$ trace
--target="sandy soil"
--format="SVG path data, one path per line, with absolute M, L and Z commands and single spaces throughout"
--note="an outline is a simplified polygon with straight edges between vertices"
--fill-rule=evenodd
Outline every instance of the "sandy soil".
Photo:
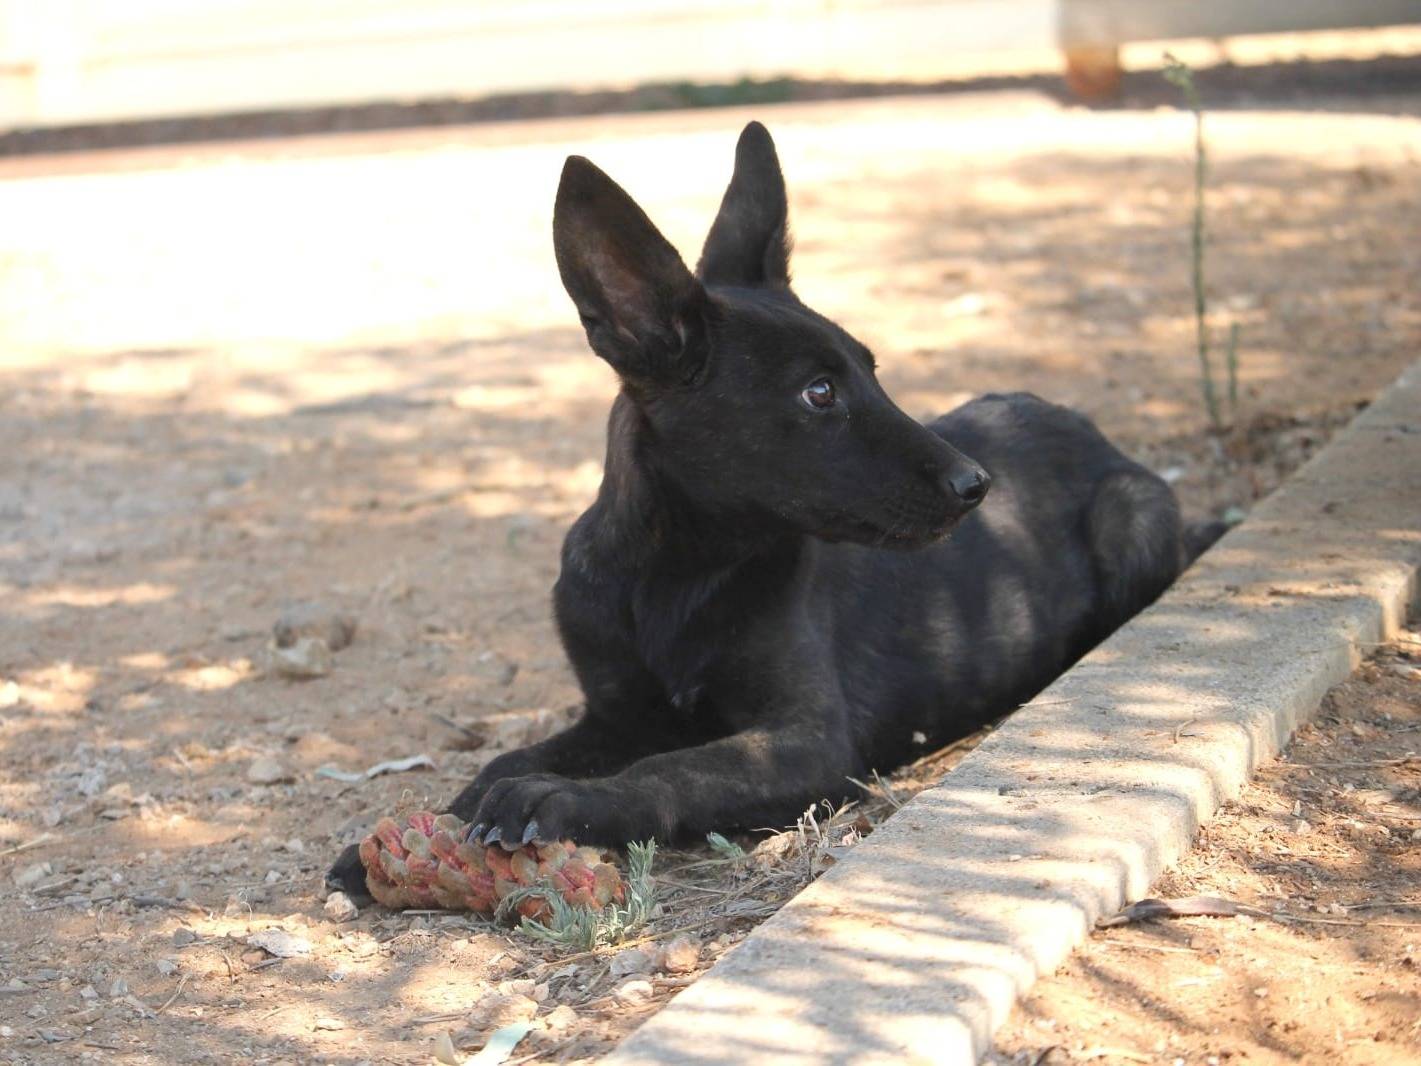
M 380 813 L 440 802 L 497 752 L 564 721 L 577 697 L 546 612 L 561 533 L 594 492 L 611 376 L 585 350 L 553 273 L 544 235 L 558 163 L 567 151 L 589 151 L 626 182 L 690 255 L 720 196 L 741 114 L 730 112 L 353 139 L 350 143 L 108 157 L 94 174 L 6 171 L 0 269 L 0 839 L 0 1061 L 427 1061 L 441 1030 L 479 1040 L 492 991 L 512 1013 L 568 1007 L 528 1048 L 553 1060 L 593 1057 L 692 974 L 614 972 L 605 955 L 566 963 L 460 916 L 366 914 L 341 924 L 323 914 L 319 872 Z M 889 389 L 915 415 L 943 409 L 980 390 L 1026 387 L 1086 410 L 1129 451 L 1174 480 L 1192 513 L 1249 506 L 1414 357 L 1421 332 L 1417 128 L 1405 119 L 1238 112 L 1214 122 L 1214 328 L 1243 327 L 1238 429 L 1222 440 L 1207 432 L 1199 407 L 1187 284 L 1188 126 L 1175 114 L 1090 115 L 1015 98 L 798 107 L 759 113 L 777 131 L 794 193 L 801 293 L 874 345 Z M 300 600 L 352 613 L 359 630 L 326 677 L 299 683 L 263 671 L 266 641 L 283 608 Z M 720 925 L 687 930 L 702 968 L 773 902 L 774 888 L 726 899 Z M 316 774 L 422 752 L 437 766 L 348 784 Z M 306 940 L 309 951 L 281 961 L 245 940 L 271 926 Z M 664 944 L 694 906 L 672 892 L 658 928 Z
M 1421 636 L 1414 629 L 1329 693 L 1316 720 L 1302 729 L 1292 745 L 1204 829 L 1192 853 L 1154 887 L 1153 895 L 1167 899 L 1204 895 L 1228 898 L 1277 916 L 1190 917 L 1098 930 L 1057 974 L 1041 982 L 1016 1010 L 988 1061 L 995 1064 L 1130 1063 L 1295 1063 L 1400 1064 L 1421 1061 L 1421 713 Z

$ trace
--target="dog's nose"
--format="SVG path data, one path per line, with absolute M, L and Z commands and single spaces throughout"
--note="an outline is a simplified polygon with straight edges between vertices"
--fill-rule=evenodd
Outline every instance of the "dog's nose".
M 972 466 L 954 471 L 947 479 L 949 485 L 962 502 L 970 506 L 978 505 L 986 496 L 991 484 L 991 479 L 987 472 L 979 467 Z

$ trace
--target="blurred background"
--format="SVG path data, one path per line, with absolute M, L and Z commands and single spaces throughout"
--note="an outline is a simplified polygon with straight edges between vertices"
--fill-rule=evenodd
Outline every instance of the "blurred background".
M 1151 42 L 1386 26 L 1413 22 L 1419 13 L 1413 0 L 1242 0 L 1226 3 L 1144 0 L 650 0 L 492 2 L 488 0 L 205 0 L 195 3 L 178 0 L 5 0 L 0 5 L 0 128 L 17 129 L 335 107 L 375 109 L 329 121 L 332 128 L 454 120 L 485 115 L 472 102 L 494 94 L 644 89 L 625 109 L 799 98 L 824 81 L 847 93 L 853 84 L 925 85 L 974 76 L 1066 71 L 1072 89 L 1084 98 L 1102 100 L 1118 94 L 1120 71 L 1155 65 Z M 1318 50 L 1302 41 L 1241 43 L 1236 54 L 1216 44 L 1211 60 L 1250 63 Z M 1355 56 L 1357 47 L 1333 39 L 1321 52 Z M 148 136 L 175 136 L 181 128 L 171 125 Z M 550 112 L 578 107 L 548 102 Z

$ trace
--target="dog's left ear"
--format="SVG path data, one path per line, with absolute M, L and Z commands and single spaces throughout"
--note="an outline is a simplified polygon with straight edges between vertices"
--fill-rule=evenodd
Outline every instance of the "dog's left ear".
M 751 122 L 744 128 L 737 144 L 734 173 L 708 236 L 696 272 L 707 285 L 790 287 L 789 262 L 790 246 L 786 189 L 775 147 L 768 130 L 758 122 Z
M 673 384 L 691 380 L 705 360 L 705 291 L 673 248 L 629 195 L 587 159 L 573 155 L 566 160 L 557 194 L 553 220 L 554 248 L 561 278 L 580 315 L 590 346 L 627 381 L 639 385 Z

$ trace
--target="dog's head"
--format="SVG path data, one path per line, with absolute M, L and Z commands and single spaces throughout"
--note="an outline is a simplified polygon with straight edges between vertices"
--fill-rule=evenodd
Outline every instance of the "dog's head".
M 878 385 L 872 354 L 844 330 L 805 306 L 790 290 L 786 190 L 773 143 L 765 127 L 751 122 L 739 138 L 734 173 L 694 274 L 631 198 L 598 168 L 580 156 L 567 159 L 556 200 L 553 237 L 561 278 L 581 317 L 591 348 L 614 368 L 649 430 L 648 461 L 698 504 L 746 522 L 766 523 L 829 539 L 908 548 L 937 540 L 984 498 L 990 480 L 979 466 L 900 410 Z

